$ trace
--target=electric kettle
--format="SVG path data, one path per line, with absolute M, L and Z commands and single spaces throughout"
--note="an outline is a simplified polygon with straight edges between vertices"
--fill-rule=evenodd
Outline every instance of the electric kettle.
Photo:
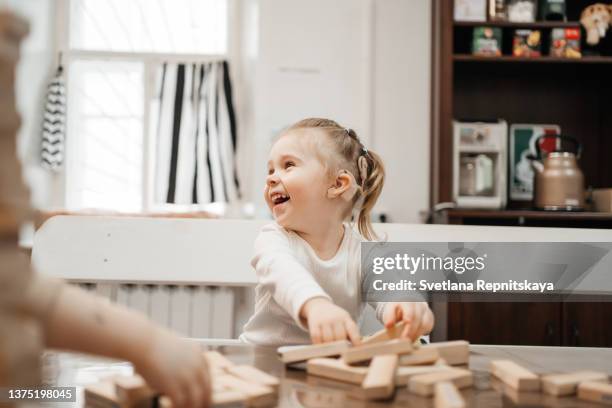
M 537 209 L 557 211 L 580 211 L 584 209 L 584 176 L 577 163 L 582 150 L 581 144 L 573 137 L 562 135 L 549 134 L 540 136 L 535 142 L 537 157 L 531 156 L 531 162 L 534 173 L 534 205 Z M 560 141 L 570 141 L 576 148 L 576 153 L 560 149 L 550 152 L 541 152 L 540 141 L 546 138 L 556 138 Z

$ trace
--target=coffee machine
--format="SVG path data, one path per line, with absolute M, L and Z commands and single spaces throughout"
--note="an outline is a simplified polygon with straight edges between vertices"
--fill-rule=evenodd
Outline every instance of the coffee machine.
M 491 122 L 469 122 L 453 121 L 453 198 L 458 208 L 483 208 L 496 209 L 503 208 L 507 201 L 506 161 L 507 153 L 507 137 L 508 127 L 506 122 L 502 120 Z

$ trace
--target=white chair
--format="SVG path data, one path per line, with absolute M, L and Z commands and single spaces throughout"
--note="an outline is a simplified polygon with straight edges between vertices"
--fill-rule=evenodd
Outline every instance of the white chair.
M 32 262 L 38 271 L 81 284 L 115 301 L 140 310 L 159 322 L 175 329 L 187 336 L 201 338 L 235 338 L 243 324 L 250 315 L 253 307 L 252 288 L 257 282 L 255 274 L 250 265 L 253 243 L 261 227 L 270 221 L 114 217 L 102 216 L 57 216 L 48 220 L 35 234 L 32 256 Z M 608 230 L 440 225 L 377 224 L 374 229 L 390 241 L 427 242 L 528 242 L 552 242 L 557 241 L 612 242 L 612 231 Z M 436 312 L 437 328 L 445 327 L 445 307 Z M 376 330 L 376 324 L 370 314 L 366 319 L 364 332 Z M 444 338 L 445 333 L 440 333 L 438 338 Z

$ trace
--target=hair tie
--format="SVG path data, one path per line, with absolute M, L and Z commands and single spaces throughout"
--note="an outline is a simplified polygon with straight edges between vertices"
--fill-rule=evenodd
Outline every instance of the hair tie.
M 344 129 L 347 135 L 350 136 L 350 128 L 346 128 Z
M 365 182 L 367 178 L 367 176 L 368 164 L 365 156 L 360 156 L 358 160 L 358 167 L 361 180 L 361 184 L 362 190 L 365 186 Z

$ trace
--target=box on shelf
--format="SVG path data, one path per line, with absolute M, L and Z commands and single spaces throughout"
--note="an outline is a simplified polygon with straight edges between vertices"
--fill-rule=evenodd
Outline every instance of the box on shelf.
M 461 22 L 485 22 L 487 19 L 487 13 L 486 0 L 455 0 L 454 5 L 454 21 Z
M 506 0 L 489 0 L 488 9 L 488 14 L 491 21 L 507 21 L 507 13 Z
M 601 212 L 612 212 L 612 188 L 605 189 L 593 189 L 593 195 L 594 211 Z
M 536 156 L 536 148 L 535 144 L 538 137 L 547 134 L 561 134 L 561 129 L 558 125 L 550 124 L 513 124 L 510 128 L 510 140 L 509 169 L 510 199 L 514 201 L 531 201 L 533 198 L 534 186 L 534 174 L 531 166 L 531 162 L 528 156 L 532 155 Z M 546 138 L 541 142 L 540 147 L 543 153 L 553 151 L 559 148 L 558 140 L 551 138 Z
M 549 54 L 553 57 L 575 58 L 579 58 L 582 56 L 580 47 L 581 35 L 580 28 L 553 28 L 551 34 L 550 50 Z
M 491 122 L 464 122 L 454 121 L 453 126 L 453 198 L 458 207 L 471 208 L 503 208 L 506 203 L 506 170 L 507 142 L 507 123 L 502 120 Z
M 537 5 L 535 0 L 510 0 L 507 7 L 508 20 L 512 22 L 517 22 L 528 23 L 535 22 L 537 11 Z
M 473 31 L 472 54 L 480 56 L 502 56 L 502 32 L 501 28 L 495 27 L 475 27 Z
M 547 21 L 567 21 L 566 4 L 566 0 L 540 0 L 540 19 Z
M 541 57 L 541 30 L 521 29 L 515 31 L 513 42 L 513 55 L 517 57 Z

